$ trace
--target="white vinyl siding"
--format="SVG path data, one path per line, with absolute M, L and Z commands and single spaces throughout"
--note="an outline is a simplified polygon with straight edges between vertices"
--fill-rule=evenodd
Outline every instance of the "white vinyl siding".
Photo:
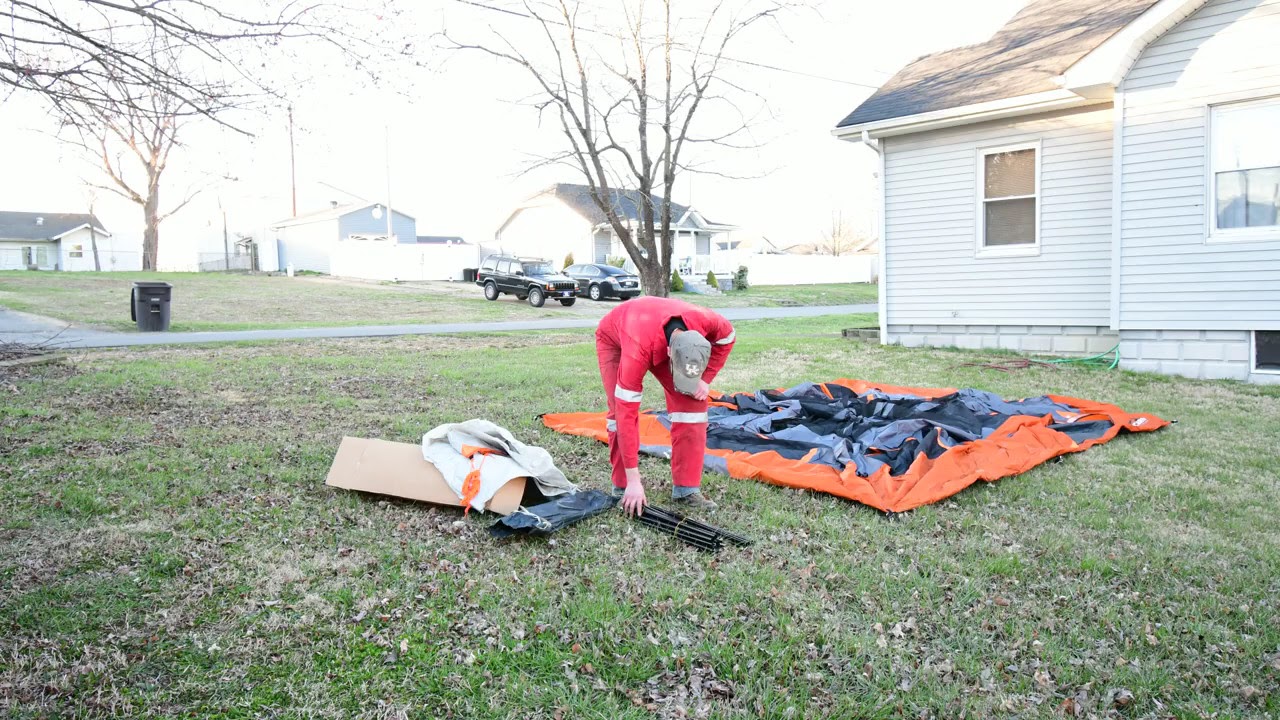
M 1070 111 L 885 139 L 885 303 L 888 324 L 957 325 L 961 324 L 1103 326 L 1109 323 L 1112 148 L 1111 109 L 1106 105 L 1082 111 Z M 1039 254 L 1032 256 L 989 256 L 975 249 L 975 238 L 980 239 L 980 165 L 983 149 L 1038 146 L 1039 182 Z
M 1149 46 L 1123 81 L 1123 126 L 1119 321 L 1121 329 L 1204 330 L 1280 330 L 1280 242 L 1264 231 L 1248 238 L 1244 232 L 1228 239 L 1213 231 L 1215 219 L 1211 149 L 1214 109 L 1280 95 L 1280 0 L 1214 0 Z

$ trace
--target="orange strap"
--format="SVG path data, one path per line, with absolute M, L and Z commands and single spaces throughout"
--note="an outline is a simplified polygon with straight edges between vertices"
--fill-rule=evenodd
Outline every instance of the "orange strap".
M 462 486 L 462 503 L 464 507 L 464 517 L 468 515 L 471 507 L 471 503 L 478 494 L 481 487 L 481 469 L 484 463 L 485 458 L 489 453 L 482 453 L 479 465 L 474 465 L 474 458 L 473 461 L 473 468 L 465 477 Z
M 494 455 L 505 456 L 505 453 L 498 449 L 480 446 L 462 445 L 461 452 L 463 456 L 471 459 L 473 468 L 465 477 L 462 486 L 462 503 L 464 507 L 464 517 L 468 514 L 471 507 L 471 503 L 478 494 L 481 486 L 481 469 L 487 456 Z M 481 456 L 479 465 L 474 464 L 476 455 Z

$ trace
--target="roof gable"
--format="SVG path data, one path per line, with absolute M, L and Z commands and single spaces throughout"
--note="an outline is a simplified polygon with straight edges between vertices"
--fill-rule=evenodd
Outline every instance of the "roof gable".
M 381 203 L 360 202 L 337 205 L 320 210 L 305 213 L 278 221 L 269 227 L 275 228 L 292 226 L 337 219 L 352 213 L 368 210 L 377 206 L 381 206 Z M 399 210 L 393 208 L 393 214 L 410 219 L 415 219 Z
M 43 241 L 54 240 L 73 231 L 90 225 L 106 235 L 111 235 L 94 215 L 85 213 L 52 213 L 0 211 L 0 239 Z
M 608 217 L 591 196 L 591 187 L 584 185 L 562 183 L 554 186 L 544 193 L 556 197 L 580 215 L 597 225 L 608 223 Z M 623 221 L 639 222 L 643 204 L 643 197 L 639 192 L 630 190 L 610 190 L 614 210 Z M 670 205 L 671 223 L 678 224 L 690 214 L 690 208 L 672 201 Z M 650 198 L 655 209 L 661 206 L 662 199 L 651 194 Z
M 1055 79 L 1159 2 L 1159 0 L 1033 0 L 986 42 L 931 54 L 908 64 L 837 125 L 841 128 L 1018 97 L 1061 89 Z

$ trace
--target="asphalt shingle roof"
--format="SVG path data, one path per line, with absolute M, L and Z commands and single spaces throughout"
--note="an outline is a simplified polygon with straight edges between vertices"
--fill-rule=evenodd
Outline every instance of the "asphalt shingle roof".
M 1059 89 L 1053 80 L 1155 4 L 1159 0 L 1032 0 L 988 41 L 928 55 L 908 64 L 838 124 L 839 128 Z
M 554 186 L 549 192 L 594 224 L 602 224 L 608 221 L 605 214 L 591 197 L 589 186 L 561 183 Z M 613 199 L 612 203 L 619 215 L 625 220 L 638 221 L 640 217 L 642 198 L 640 192 L 629 190 L 611 190 Z M 678 222 L 690 209 L 673 201 L 670 206 L 672 223 Z M 661 206 L 661 197 L 650 195 L 655 208 Z
M 33 241 L 50 240 L 89 223 L 103 232 L 107 232 L 100 221 L 90 214 L 80 213 L 53 213 L 0 211 L 0 240 L 29 240 Z M 43 218 L 42 224 L 37 224 L 37 218 Z

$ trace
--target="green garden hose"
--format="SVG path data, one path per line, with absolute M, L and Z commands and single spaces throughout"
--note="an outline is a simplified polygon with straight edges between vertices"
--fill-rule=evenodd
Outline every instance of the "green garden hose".
M 1046 362 L 1053 364 L 1068 364 L 1081 365 L 1089 367 L 1104 367 L 1107 369 L 1115 369 L 1119 364 L 1120 359 L 1119 346 L 1118 344 L 1109 350 L 1099 354 L 1086 357 L 1076 358 L 1066 358 L 1050 360 Z

